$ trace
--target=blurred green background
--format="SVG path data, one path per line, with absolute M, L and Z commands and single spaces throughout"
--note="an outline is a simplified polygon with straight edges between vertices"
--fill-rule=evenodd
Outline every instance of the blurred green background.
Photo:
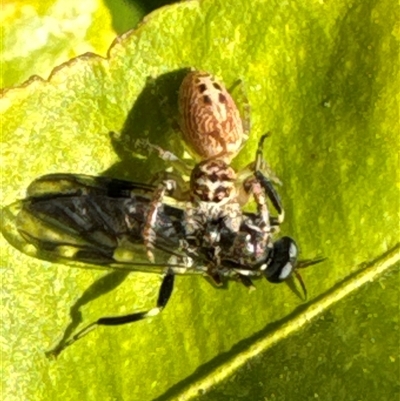
M 0 87 L 8 87 L 22 83 L 32 75 L 40 75 L 46 79 L 54 67 L 74 57 L 87 52 L 92 52 L 105 56 L 110 45 L 116 36 L 134 28 L 142 19 L 145 15 L 158 8 L 174 2 L 169 0 L 73 0 L 69 1 L 51 0 L 40 1 L 30 0 L 3 0 L 0 18 L 2 30 L 1 42 L 2 68 Z

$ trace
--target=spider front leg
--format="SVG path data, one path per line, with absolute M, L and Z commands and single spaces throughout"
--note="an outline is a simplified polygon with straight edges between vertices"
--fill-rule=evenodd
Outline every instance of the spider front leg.
M 266 138 L 270 136 L 270 133 L 262 135 L 260 139 L 256 155 L 256 159 L 254 169 L 254 175 L 257 181 L 261 186 L 270 200 L 275 209 L 278 213 L 278 223 L 281 224 L 284 219 L 284 210 L 279 196 L 273 185 L 271 180 L 262 172 L 262 168 L 266 163 L 263 156 L 263 145 Z
M 243 187 L 247 195 L 248 194 L 252 194 L 255 202 L 257 206 L 257 213 L 261 220 L 263 229 L 269 232 L 272 224 L 271 218 L 268 207 L 264 191 L 258 180 L 255 177 L 251 176 L 243 182 Z
M 243 183 L 243 187 L 246 194 L 253 194 L 258 210 L 258 212 L 263 222 L 272 226 L 278 226 L 284 221 L 284 211 L 281 200 L 269 176 L 265 175 L 263 171 L 266 163 L 263 157 L 263 146 L 265 139 L 270 135 L 267 133 L 261 137 L 257 149 L 255 161 L 248 166 L 252 170 L 253 174 L 245 179 Z M 266 201 L 267 197 L 269 199 L 275 209 L 278 213 L 278 217 L 274 217 L 270 216 Z
M 160 183 L 157 188 L 154 192 L 145 221 L 145 224 L 142 232 L 144 244 L 146 248 L 147 252 L 147 256 L 151 262 L 154 262 L 154 256 L 152 251 L 153 245 L 155 241 L 155 236 L 153 228 L 155 226 L 157 217 L 159 210 L 162 205 L 163 199 L 167 192 L 173 192 L 176 188 L 176 181 L 169 179 Z
M 189 176 L 193 168 L 193 165 L 185 162 L 178 157 L 173 153 L 158 146 L 153 144 L 146 139 L 138 139 L 134 141 L 134 145 L 135 149 L 139 150 L 147 155 L 154 153 L 161 159 L 167 162 L 167 164 L 173 168 L 179 173 L 183 175 Z
M 255 177 L 257 181 L 263 189 L 270 200 L 275 209 L 278 213 L 277 222 L 280 226 L 284 219 L 284 210 L 280 198 L 271 181 L 264 175 L 259 171 L 255 171 Z

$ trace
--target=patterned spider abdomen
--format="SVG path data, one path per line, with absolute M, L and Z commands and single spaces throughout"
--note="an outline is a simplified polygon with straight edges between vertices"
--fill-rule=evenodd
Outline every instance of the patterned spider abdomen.
M 180 127 L 186 142 L 190 149 L 195 155 L 203 160 L 213 158 L 219 158 L 229 164 L 231 160 L 239 151 L 246 137 L 244 134 L 242 121 L 237 106 L 226 88 L 211 75 L 205 72 L 194 71 L 188 74 L 184 79 L 180 87 L 179 96 Z

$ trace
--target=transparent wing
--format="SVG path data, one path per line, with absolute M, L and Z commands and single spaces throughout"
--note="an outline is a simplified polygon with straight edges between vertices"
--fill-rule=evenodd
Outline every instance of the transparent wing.
M 129 198 L 131 193 L 139 195 L 151 194 L 155 188 L 153 185 L 127 181 L 106 177 L 85 175 L 81 174 L 68 174 L 61 173 L 57 174 L 51 174 L 45 175 L 34 180 L 29 186 L 27 190 L 27 197 L 49 197 L 53 195 L 58 197 L 64 195 L 102 195 L 114 198 Z
M 183 218 L 183 210 L 163 204 L 160 210 L 154 227 L 155 235 L 155 263 L 150 263 L 146 256 L 146 250 L 143 245 L 142 232 L 150 200 L 149 195 L 153 190 L 154 186 L 101 177 L 66 174 L 53 174 L 38 178 L 28 188 L 26 198 L 2 209 L 3 219 L 1 229 L 6 239 L 16 248 L 24 253 L 37 258 L 88 268 L 111 268 L 125 270 L 139 270 L 149 272 L 163 272 L 172 254 L 181 258 L 187 255 L 180 249 L 180 242 L 184 233 L 182 224 Z

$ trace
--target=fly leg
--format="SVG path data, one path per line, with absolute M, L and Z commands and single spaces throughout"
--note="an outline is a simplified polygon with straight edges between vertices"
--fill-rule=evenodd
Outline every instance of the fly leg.
M 238 274 L 237 278 L 239 282 L 240 282 L 251 291 L 255 290 L 256 288 L 251 280 L 248 276 L 242 274 Z
M 174 275 L 172 272 L 168 272 L 164 277 L 160 288 L 156 306 L 150 310 L 121 316 L 103 317 L 90 324 L 77 333 L 68 340 L 51 351 L 47 352 L 47 356 L 57 357 L 62 351 L 95 329 L 99 326 L 113 326 L 136 322 L 158 314 L 165 308 L 172 294 L 174 282 Z

